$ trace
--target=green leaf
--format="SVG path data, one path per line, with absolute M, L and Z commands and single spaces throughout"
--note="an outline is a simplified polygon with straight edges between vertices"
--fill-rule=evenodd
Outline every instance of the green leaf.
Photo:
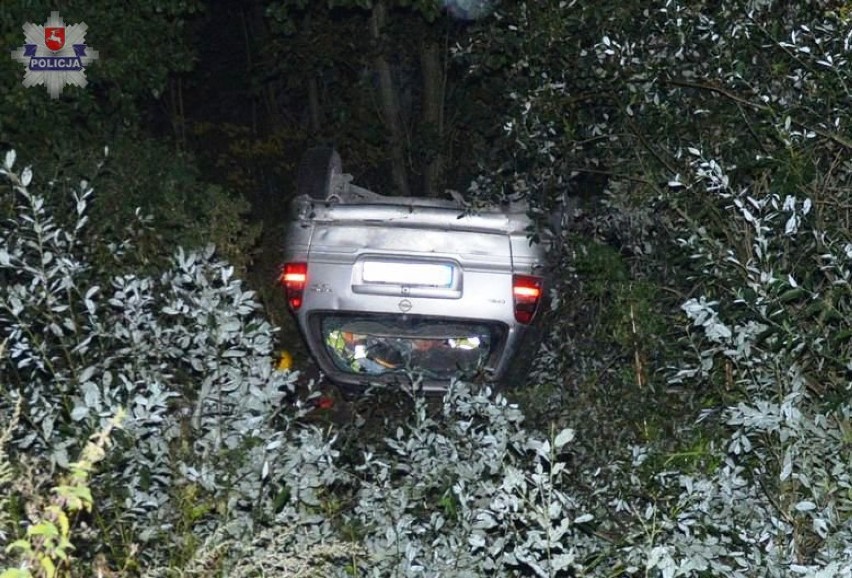
M 9 544 L 6 548 L 6 552 L 10 553 L 16 550 L 26 553 L 32 552 L 32 546 L 28 540 L 23 539 L 19 539 Z
M 848 329 L 837 332 L 831 335 L 830 339 L 833 344 L 838 345 L 849 340 L 852 335 L 852 329 Z
M 54 563 L 52 559 L 47 556 L 43 556 L 40 561 L 42 567 L 44 571 L 44 576 L 47 578 L 53 578 L 56 574 L 56 568 Z
M 60 486 L 55 489 L 56 494 L 67 501 L 69 510 L 78 510 L 89 507 L 93 501 L 90 488 L 83 486 Z
M 807 306 L 803 312 L 803 315 L 807 317 L 812 317 L 822 312 L 826 309 L 827 304 L 823 300 L 819 300 L 814 302 Z
M 789 290 L 782 294 L 778 298 L 780 302 L 785 303 L 795 300 L 807 295 L 807 291 L 802 288 L 797 288 Z
M 10 568 L 5 570 L 0 574 L 0 578 L 32 578 L 32 574 L 27 570 L 16 568 Z
M 574 440 L 575 434 L 575 430 L 570 428 L 566 428 L 561 431 L 556 437 L 554 441 L 554 445 L 556 450 L 560 450 L 564 446 Z
M 47 538 L 59 537 L 59 530 L 53 522 L 43 521 L 29 527 L 27 531 L 27 536 L 41 536 Z

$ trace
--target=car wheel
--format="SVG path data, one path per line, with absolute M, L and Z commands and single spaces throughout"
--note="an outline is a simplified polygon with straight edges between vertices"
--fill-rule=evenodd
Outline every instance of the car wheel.
M 342 173 L 342 162 L 339 154 L 331 147 L 314 147 L 305 153 L 300 163 L 298 174 L 297 191 L 299 195 L 308 195 L 311 199 L 322 200 L 326 199 L 331 195 L 334 177 Z

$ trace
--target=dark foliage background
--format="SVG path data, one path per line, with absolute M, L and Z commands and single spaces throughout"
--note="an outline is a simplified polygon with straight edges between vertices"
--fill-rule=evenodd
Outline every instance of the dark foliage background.
M 29 1 L 0 2 L 0 37 L 9 51 L 23 44 L 22 23 L 41 23 L 56 9 L 68 23 L 87 22 L 87 41 L 101 56 L 86 72 L 89 84 L 51 100 L 43 87 L 23 88 L 21 64 L 0 57 L 0 158 L 5 158 L 0 257 L 0 328 L 8 344 L 0 375 L 0 432 L 1 490 L 19 474 L 65 463 L 101 425 L 106 411 L 137 403 L 136 427 L 116 436 L 117 454 L 102 464 L 101 509 L 72 519 L 91 553 L 60 570 L 86 576 L 91 564 L 130 575 L 205 576 L 256 558 L 284 576 L 298 575 L 289 554 L 302 551 L 319 576 L 333 566 L 347 575 L 412 575 L 439 559 L 476 575 L 603 576 L 849 576 L 850 571 L 850 272 L 850 42 L 852 22 L 846 2 L 749 0 L 615 1 L 251 0 Z M 397 397 L 340 402 L 330 412 L 310 412 L 304 402 L 312 370 L 275 283 L 283 220 L 301 153 L 314 144 L 334 144 L 357 183 L 383 193 L 440 196 L 459 190 L 473 206 L 520 194 L 538 217 L 559 209 L 567 226 L 557 245 L 551 331 L 528 382 L 506 393 L 511 402 L 462 388 L 437 407 Z M 0 536 L 22 537 L 35 523 L 23 500 L 45 495 L 52 476 L 0 498 Z M 269 373 L 273 345 L 293 351 L 301 377 Z M 109 371 L 127 378 L 125 390 L 100 382 L 98 398 L 77 391 Z

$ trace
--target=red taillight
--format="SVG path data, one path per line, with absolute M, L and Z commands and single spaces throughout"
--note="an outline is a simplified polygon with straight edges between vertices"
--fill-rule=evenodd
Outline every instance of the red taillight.
M 279 280 L 284 287 L 289 307 L 293 310 L 297 310 L 301 307 L 303 299 L 303 294 L 307 279 L 307 263 L 301 262 L 293 262 L 284 264 Z
M 513 277 L 513 294 L 515 319 L 520 323 L 527 324 L 531 323 L 536 313 L 542 292 L 542 277 L 515 274 Z

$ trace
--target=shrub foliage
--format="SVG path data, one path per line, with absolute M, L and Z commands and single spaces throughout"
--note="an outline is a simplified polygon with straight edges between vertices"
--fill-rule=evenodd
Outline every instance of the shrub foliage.
M 594 576 L 629 575 L 690 576 L 841 576 L 852 572 L 849 441 L 850 408 L 836 351 L 846 342 L 837 334 L 845 301 L 838 298 L 826 305 L 823 295 L 848 283 L 848 245 L 812 228 L 808 201 L 734 189 L 722 168 L 696 157 L 695 169 L 734 225 L 750 231 L 748 261 L 729 251 L 719 258 L 720 240 L 708 232 L 682 239 L 719 299 L 696 296 L 683 303 L 689 329 L 684 340 L 697 355 L 686 356 L 671 381 L 709 380 L 728 364 L 732 403 L 706 409 L 692 429 L 717 421 L 725 432 L 682 468 L 674 467 L 667 444 L 652 443 L 612 449 L 604 467 L 588 458 L 572 427 L 541 433 L 525 425 L 523 412 L 504 397 L 456 381 L 435 415 L 424 399 L 415 400 L 409 420 L 365 440 L 355 453 L 341 453 L 338 435 L 308 419 L 304 402 L 294 395 L 293 374 L 272 371 L 273 328 L 258 316 L 256 302 L 213 251 L 176 252 L 168 269 L 155 278 L 127 273 L 109 277 L 88 265 L 89 244 L 79 243 L 91 189 L 71 190 L 79 218 L 69 229 L 55 223 L 27 168 L 16 174 L 10 153 L 3 168 L 18 209 L 0 238 L 2 332 L 6 343 L 0 413 L 13 423 L 4 434 L 0 482 L 11 491 L 2 503 L 3 536 L 19 545 L 2 554 L 25 575 L 55 575 L 30 564 L 40 543 L 38 508 L 48 487 L 73 487 L 49 481 L 75 465 L 68 461 L 120 411 L 127 416 L 101 466 L 80 479 L 91 496 L 91 513 L 67 518 L 69 543 L 56 572 L 83 576 L 93 568 L 151 576 L 300 576 L 313 575 Z M 112 243 L 118 260 L 133 256 L 132 242 Z M 799 264 L 810 257 L 822 263 L 816 272 Z
M 131 576 L 604 576 L 852 577 L 852 405 L 849 400 L 852 237 L 847 219 L 848 162 L 848 10 L 819 2 L 748 2 L 746 19 L 739 3 L 669 2 L 657 9 L 630 2 L 578 7 L 578 3 L 542 2 L 506 6 L 458 55 L 475 68 L 519 78 L 509 98 L 515 107 L 494 150 L 502 165 L 475 183 L 485 196 L 506 191 L 530 196 L 546 210 L 575 190 L 579 174 L 603 174 L 600 199 L 562 217 L 581 221 L 575 231 L 555 236 L 566 274 L 555 297 L 553 338 L 544 346 L 534 384 L 521 396 L 545 418 L 532 422 L 506 396 L 456 381 L 437 409 L 420 398 L 378 433 L 361 420 L 326 428 L 295 389 L 295 374 L 272 370 L 274 329 L 260 316 L 256 300 L 213 249 L 176 250 L 162 270 L 149 271 L 137 238 L 108 237 L 110 230 L 87 231 L 87 211 L 94 198 L 87 182 L 47 199 L 29 167 L 16 172 L 11 152 L 1 169 L 9 185 L 1 204 L 11 217 L 0 231 L 0 332 L 5 342 L 0 378 L 0 454 L 0 538 L 20 546 L 0 553 L 11 576 L 40 575 L 24 544 L 39 552 L 39 514 L 88 440 L 122 410 L 127 416 L 98 470 L 90 473 L 91 512 L 68 518 L 73 549 L 55 572 L 82 577 L 105 571 Z M 73 219 L 56 219 L 60 202 L 71 202 Z M 582 63 L 584 75 L 572 75 L 566 61 Z

